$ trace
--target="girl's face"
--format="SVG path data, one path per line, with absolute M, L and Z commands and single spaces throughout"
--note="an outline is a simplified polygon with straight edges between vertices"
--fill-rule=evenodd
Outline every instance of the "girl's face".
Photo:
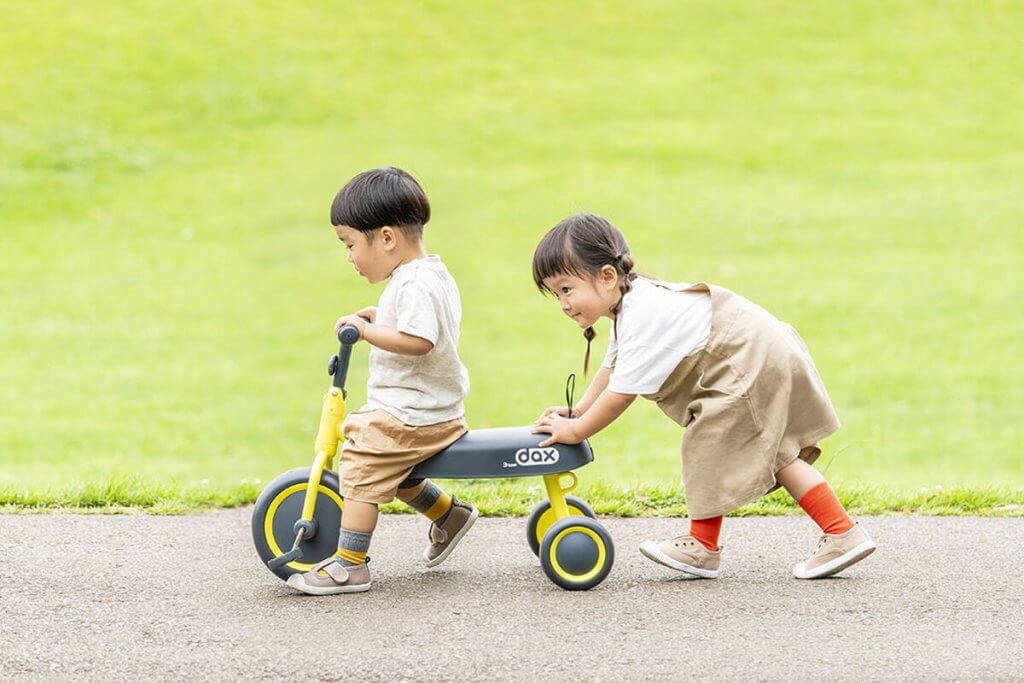
M 556 297 L 564 313 L 575 321 L 581 329 L 585 329 L 594 325 L 600 317 L 612 317 L 611 310 L 618 302 L 621 295 L 618 284 L 618 273 L 610 266 L 604 266 L 595 278 L 584 278 L 571 274 L 560 274 L 544 279 L 543 283 Z

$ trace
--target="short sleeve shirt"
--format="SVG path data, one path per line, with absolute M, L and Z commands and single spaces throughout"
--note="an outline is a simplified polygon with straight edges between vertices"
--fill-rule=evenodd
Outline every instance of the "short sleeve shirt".
M 432 350 L 423 356 L 399 354 L 374 347 L 370 350 L 366 409 L 383 409 L 404 423 L 413 426 L 424 426 L 458 418 L 464 415 L 463 401 L 469 390 L 468 374 L 458 355 L 457 349 L 460 335 L 461 301 L 456 282 L 438 256 L 430 255 L 402 265 L 394 270 L 378 302 L 376 322 L 427 340 L 433 344 Z
M 703 349 L 710 336 L 712 316 L 711 297 L 706 291 L 682 291 L 687 285 L 667 283 L 637 277 L 631 290 L 624 296 L 615 326 L 617 330 L 609 343 L 603 366 L 612 369 L 608 389 L 617 393 L 643 395 L 656 393 L 683 359 Z

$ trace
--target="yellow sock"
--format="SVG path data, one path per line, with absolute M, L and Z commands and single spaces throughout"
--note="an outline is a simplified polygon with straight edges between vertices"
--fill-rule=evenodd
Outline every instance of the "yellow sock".
M 365 563 L 372 535 L 370 533 L 360 532 L 344 529 L 340 530 L 338 549 L 336 553 L 342 565 L 347 566 L 361 564 Z
M 338 548 L 337 553 L 338 556 L 347 563 L 352 565 L 365 563 L 367 555 L 367 553 L 354 551 L 342 548 Z
M 452 503 L 452 499 L 449 494 L 442 492 L 434 504 L 424 512 L 426 517 L 435 522 L 446 514 L 451 509 Z

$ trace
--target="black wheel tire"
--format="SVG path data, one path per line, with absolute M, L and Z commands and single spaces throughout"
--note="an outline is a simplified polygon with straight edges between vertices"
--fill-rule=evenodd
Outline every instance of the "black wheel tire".
M 305 495 L 305 490 L 311 471 L 309 467 L 293 469 L 277 477 L 266 486 L 258 498 L 253 509 L 251 525 L 254 544 L 258 555 L 264 565 L 276 556 L 290 551 L 295 537 L 294 524 L 301 516 Z M 337 549 L 343 502 L 338 492 L 338 481 L 336 473 L 324 470 L 320 483 L 314 515 L 316 530 L 315 535 L 299 544 L 304 554 L 300 559 L 269 571 L 286 581 L 292 574 L 307 571 L 311 566 L 335 553 Z
M 535 506 L 528 519 L 526 531 L 528 544 L 534 555 L 538 556 L 542 538 L 547 529 L 554 523 L 553 512 L 548 512 L 552 509 L 550 500 L 546 499 Z M 578 497 L 567 495 L 565 498 L 570 514 L 574 516 L 583 516 L 596 519 L 596 515 L 587 503 Z
M 544 536 L 540 549 L 541 566 L 550 580 L 565 590 L 587 590 L 600 584 L 608 576 L 614 561 L 614 550 L 611 537 L 600 523 L 587 517 L 571 517 L 556 521 Z

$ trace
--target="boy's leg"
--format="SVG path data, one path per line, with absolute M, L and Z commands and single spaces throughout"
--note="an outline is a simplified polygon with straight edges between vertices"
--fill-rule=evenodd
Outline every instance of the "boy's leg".
M 366 561 L 372 533 L 377 523 L 378 511 L 377 504 L 348 498 L 344 502 L 338 549 L 335 555 L 315 565 L 307 572 L 290 576 L 287 582 L 289 586 L 308 594 L 323 595 L 367 591 L 372 584 Z
M 416 481 L 407 479 L 399 488 L 397 496 L 412 507 L 429 518 L 433 522 L 429 531 L 430 543 L 423 554 L 428 566 L 432 567 L 444 561 L 473 525 L 478 517 L 478 511 L 472 504 L 464 503 L 446 493 L 429 480 Z
M 304 592 L 316 594 L 329 594 L 365 590 L 370 587 L 370 577 L 367 565 L 367 553 L 378 516 L 378 504 L 388 502 L 391 498 L 386 492 L 387 470 L 380 472 L 380 465 L 387 463 L 378 456 L 391 452 L 394 440 L 394 420 L 383 410 L 349 412 L 342 426 L 345 439 L 338 454 L 339 493 L 345 497 L 336 553 L 313 567 L 307 572 L 289 577 L 289 585 Z
M 776 473 L 776 479 L 790 494 L 821 529 L 823 533 L 817 547 L 808 560 L 795 566 L 793 571 L 795 576 L 802 579 L 821 578 L 835 574 L 870 555 L 877 548 L 865 530 L 851 519 L 834 492 L 819 472 L 803 460 L 798 460 Z
M 350 499 L 345 499 L 345 508 L 341 515 L 341 528 L 338 538 L 338 551 L 332 556 L 314 565 L 304 573 L 294 573 L 288 579 L 288 585 L 297 590 L 312 595 L 334 595 L 338 593 L 359 593 L 370 590 L 370 569 L 367 565 L 367 556 L 374 530 L 377 526 L 377 504 Z
M 378 519 L 378 507 L 376 503 L 365 502 L 347 498 L 344 502 L 344 507 L 341 526 L 342 529 L 371 535 L 375 529 Z
M 406 480 L 398 490 L 397 497 L 438 525 L 443 524 L 453 505 L 453 498 L 434 484 L 427 478 L 416 483 L 412 480 Z M 412 484 L 412 486 L 402 488 L 407 484 Z
M 378 518 L 378 508 L 377 504 L 349 499 L 345 501 L 337 554 L 339 562 L 344 566 L 349 566 L 365 564 L 369 546 Z
M 367 564 L 367 553 L 378 516 L 378 504 L 347 498 L 344 503 L 337 553 L 314 566 L 307 572 L 290 576 L 287 582 L 289 586 L 308 594 L 324 595 L 367 591 L 372 584 Z

